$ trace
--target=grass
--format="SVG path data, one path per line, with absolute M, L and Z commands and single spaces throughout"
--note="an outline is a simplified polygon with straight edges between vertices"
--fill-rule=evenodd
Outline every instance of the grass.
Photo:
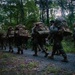
M 68 41 L 64 41 L 62 42 L 64 50 L 68 53 L 75 53 L 75 48 L 73 42 L 69 41 L 67 42 Z
M 39 74 L 42 75 L 74 75 L 72 73 L 65 70 L 63 70 L 54 66 L 49 65 Z
M 38 72 L 39 66 L 42 64 L 39 62 L 31 59 L 27 59 L 26 57 L 14 54 L 10 53 L 2 52 L 0 50 L 0 75 L 72 75 L 72 73 L 70 73 L 67 71 L 61 70 L 63 69 L 58 68 L 53 64 L 46 65 L 48 66 L 42 70 L 43 71 Z
M 1 52 L 0 50 L 0 75 L 11 75 L 9 74 L 14 75 L 25 75 L 25 73 L 28 73 L 33 71 L 38 68 L 39 64 L 38 62 L 30 59 L 26 59 L 25 57 L 17 55 L 11 53 Z

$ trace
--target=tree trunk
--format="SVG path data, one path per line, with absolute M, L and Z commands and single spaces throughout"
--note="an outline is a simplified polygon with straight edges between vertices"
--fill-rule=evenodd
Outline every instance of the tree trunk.
M 47 25 L 49 25 L 49 9 L 48 0 L 46 0 L 46 4 L 47 16 Z
M 22 0 L 21 0 L 20 7 L 20 13 L 21 11 L 20 16 L 21 14 L 20 19 L 20 21 L 23 25 L 24 23 L 24 11 L 23 4 Z

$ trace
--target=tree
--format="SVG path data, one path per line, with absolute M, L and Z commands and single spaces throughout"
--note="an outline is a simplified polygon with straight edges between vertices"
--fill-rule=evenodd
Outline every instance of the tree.
M 31 27 L 32 27 L 33 22 L 35 22 L 39 20 L 39 15 L 38 11 L 39 13 L 38 8 L 39 7 L 35 6 L 35 1 L 33 0 L 5 0 L 3 3 L 3 0 L 2 1 L 2 3 L 0 4 L 2 11 L 3 12 L 0 11 L 2 13 L 4 14 L 2 16 L 1 14 L 1 19 L 2 21 L 0 21 L 1 23 L 3 20 L 4 24 L 8 26 L 10 25 L 15 26 L 17 24 L 21 24 L 19 23 L 24 24 L 30 28 Z

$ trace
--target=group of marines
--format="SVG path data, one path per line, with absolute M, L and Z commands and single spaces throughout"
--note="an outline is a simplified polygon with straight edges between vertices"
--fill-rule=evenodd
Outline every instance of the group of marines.
M 59 20 L 52 20 L 51 22 L 50 20 L 50 25 L 51 23 L 50 27 L 48 27 L 41 22 L 38 22 L 34 23 L 34 25 L 31 31 L 32 31 L 31 33 L 29 32 L 25 26 L 25 25 L 20 24 L 18 25 L 14 28 L 11 26 L 9 27 L 7 32 L 4 38 L 4 35 L 0 33 L 0 41 L 1 47 L 3 50 L 3 46 L 6 50 L 5 43 L 8 42 L 9 52 L 13 52 L 14 51 L 13 49 L 14 43 L 17 48 L 17 54 L 21 54 L 19 53 L 23 54 L 23 50 L 24 48 L 27 49 L 27 43 L 29 39 L 31 39 L 32 45 L 32 50 L 34 50 L 34 52 L 33 56 L 38 56 L 38 51 L 42 51 L 45 55 L 44 57 L 47 57 L 51 59 L 54 59 L 54 55 L 57 53 L 58 53 L 63 56 L 64 59 L 61 61 L 66 62 L 68 62 L 67 56 L 63 48 L 62 43 L 63 37 L 66 36 L 71 35 L 72 32 L 70 31 L 66 23 L 66 21 L 62 21 L 62 22 Z M 51 55 L 49 55 L 48 50 L 46 46 L 47 41 L 49 42 L 50 39 L 50 44 L 53 43 L 52 47 L 52 51 Z M 8 40 L 5 40 L 6 39 Z

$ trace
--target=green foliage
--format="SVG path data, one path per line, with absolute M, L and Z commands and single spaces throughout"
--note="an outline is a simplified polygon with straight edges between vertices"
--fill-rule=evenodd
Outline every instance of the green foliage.
M 75 53 L 75 49 L 73 41 L 63 40 L 62 44 L 64 49 L 66 52 L 67 53 Z M 53 46 L 49 46 L 47 47 L 49 51 L 51 51 Z
M 75 53 L 75 49 L 74 44 L 72 41 L 63 41 L 63 43 L 62 43 L 65 51 L 69 53 Z
M 53 73 L 57 73 L 59 69 L 58 69 L 55 67 L 48 66 L 46 69 L 46 70 L 48 74 Z
M 2 15 L 0 15 L 0 22 L 5 24 L 3 25 L 5 30 L 5 27 L 7 30 L 8 26 L 12 25 L 13 26 L 14 26 L 21 23 L 27 26 L 28 30 L 29 29 L 31 28 L 33 23 L 39 20 L 39 13 L 37 12 L 39 12 L 38 8 L 35 4 L 35 1 L 33 0 L 24 0 L 26 1 L 21 0 L 24 2 L 22 2 L 19 0 L 13 1 L 15 0 L 7 0 L 6 2 L 8 3 L 5 5 L 0 6 L 2 7 L 2 11 L 0 11 L 1 14 L 2 12 Z M 11 5 L 14 3 L 16 5 Z
M 26 15 L 25 20 L 25 24 L 29 30 L 32 26 L 33 24 L 33 23 L 39 20 L 39 15 L 38 11 L 39 13 L 38 7 L 35 6 L 35 4 L 34 0 L 28 1 L 30 0 L 27 0 L 27 2 L 25 6 L 25 17 Z
M 13 75 L 13 74 L 16 75 L 27 75 L 25 74 L 30 75 L 29 71 L 30 72 L 32 73 L 33 70 L 35 70 L 36 67 L 36 70 L 39 65 L 39 63 L 38 62 L 33 60 L 34 59 L 25 58 L 25 55 L 24 57 L 22 56 L 15 55 L 10 53 L 2 52 L 0 52 L 0 65 L 1 63 L 0 70 L 0 74 L 5 75 L 5 74 L 10 75 L 10 74 Z M 32 74 L 32 75 L 33 75 L 34 74 Z
M 1 56 L 1 58 L 7 58 L 12 57 L 12 55 L 7 53 L 2 53 Z
M 61 14 L 62 14 L 61 16 L 65 17 L 68 23 L 70 28 L 72 29 L 74 27 L 72 26 L 74 21 L 75 21 L 75 17 L 74 8 L 72 4 L 72 2 L 68 3 L 67 0 L 60 0 L 56 1 L 58 0 L 53 1 L 49 1 L 47 6 L 47 2 L 46 4 L 47 0 L 38 0 L 41 1 L 40 9 L 35 3 L 35 0 L 4 0 L 8 3 L 6 3 L 2 5 L 0 3 L 0 23 L 1 25 L 2 23 L 5 30 L 9 27 L 8 26 L 12 25 L 14 27 L 18 24 L 22 23 L 22 24 L 26 25 L 28 29 L 32 29 L 30 28 L 32 27 L 34 22 L 39 21 L 40 21 L 40 19 L 41 17 L 45 24 L 48 24 L 47 21 L 48 23 L 48 20 L 52 20 L 56 18 L 55 16 L 57 15 L 53 12 L 56 12 L 58 9 L 59 7 L 61 10 Z M 49 11 L 51 12 L 48 14 L 49 18 L 47 19 L 47 11 L 45 10 L 50 9 Z M 69 12 L 68 16 L 65 15 L 65 11 Z M 40 10 L 42 11 L 44 12 L 40 12 Z M 43 18 L 42 16 L 43 14 Z

